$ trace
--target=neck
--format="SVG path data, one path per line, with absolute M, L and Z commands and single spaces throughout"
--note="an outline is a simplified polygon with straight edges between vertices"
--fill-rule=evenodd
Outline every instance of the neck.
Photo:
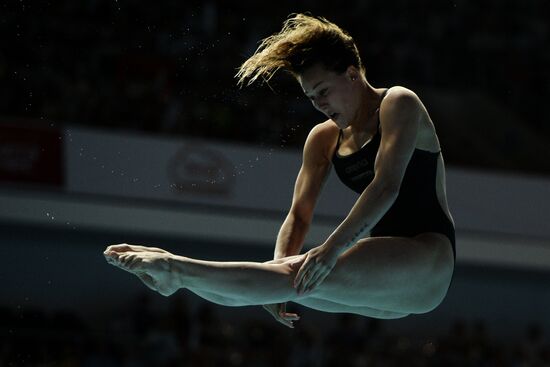
M 364 79 L 360 86 L 361 100 L 363 101 L 355 117 L 351 123 L 350 128 L 353 135 L 363 134 L 369 130 L 373 121 L 371 118 L 379 107 L 383 92 L 374 88 Z

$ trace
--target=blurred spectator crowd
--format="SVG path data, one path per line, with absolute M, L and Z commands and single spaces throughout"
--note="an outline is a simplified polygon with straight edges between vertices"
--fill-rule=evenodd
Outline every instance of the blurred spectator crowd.
M 398 335 L 385 326 L 387 321 L 361 317 L 349 314 L 338 314 L 332 327 L 299 321 L 294 329 L 289 329 L 275 321 L 266 312 L 264 317 L 249 317 L 239 322 L 223 315 L 225 308 L 208 303 L 201 303 L 191 312 L 186 298 L 179 295 L 171 297 L 168 309 L 160 313 L 152 309 L 148 295 L 142 294 L 132 306 L 99 322 L 84 319 L 71 312 L 48 313 L 34 309 L 18 309 L 0 308 L 0 366 L 119 367 L 225 366 L 276 367 L 284 366 L 299 367 L 423 366 L 468 367 L 535 367 L 550 366 L 550 346 L 540 325 L 532 324 L 526 326 L 524 335 L 518 335 L 517 340 L 497 340 L 491 336 L 483 321 L 467 322 L 463 320 L 455 320 L 446 334 L 427 338 L 414 335 Z M 307 320 L 307 308 L 298 312 Z
M 324 16 L 348 30 L 356 39 L 367 68 L 367 77 L 374 86 L 404 85 L 409 87 L 426 86 L 456 90 L 479 90 L 490 95 L 519 115 L 538 134 L 550 134 L 549 113 L 544 103 L 550 96 L 549 47 L 549 1 L 535 0 L 504 2 L 497 0 L 465 1 L 351 1 L 343 11 L 339 2 L 277 1 L 267 13 L 262 4 L 248 0 L 228 3 L 214 0 L 163 1 L 155 4 L 126 0 L 104 0 L 31 2 L 23 1 L 3 2 L 0 14 L 0 29 L 3 35 L 3 50 L 0 54 L 0 116 L 44 121 L 51 124 L 79 124 L 112 129 L 132 129 L 148 133 L 178 136 L 196 136 L 274 146 L 292 147 L 301 145 L 310 127 L 322 118 L 302 95 L 299 86 L 288 76 L 276 76 L 270 85 L 238 89 L 233 78 L 237 68 L 255 49 L 261 39 L 279 30 L 283 21 L 290 13 L 307 11 Z

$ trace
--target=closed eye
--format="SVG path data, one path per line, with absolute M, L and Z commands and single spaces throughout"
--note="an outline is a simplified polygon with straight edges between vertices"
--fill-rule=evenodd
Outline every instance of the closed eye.
M 328 88 L 325 88 L 321 90 L 318 95 L 320 97 L 326 97 L 328 93 Z M 312 96 L 308 96 L 308 99 L 313 102 L 315 102 L 315 99 L 318 97 Z

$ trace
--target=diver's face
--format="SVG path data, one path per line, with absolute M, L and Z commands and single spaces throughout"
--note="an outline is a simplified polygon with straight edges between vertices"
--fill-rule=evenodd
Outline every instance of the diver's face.
M 312 102 L 315 108 L 324 114 L 336 124 L 341 130 L 350 125 L 356 115 L 358 109 L 359 95 L 357 87 L 359 76 L 356 68 L 351 66 L 344 73 L 337 73 L 326 69 L 320 63 L 304 71 L 298 78 L 298 80 L 305 94 Z

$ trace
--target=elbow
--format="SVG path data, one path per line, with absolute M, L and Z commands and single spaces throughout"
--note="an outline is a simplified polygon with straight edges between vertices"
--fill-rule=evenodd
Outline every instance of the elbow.
M 308 208 L 301 206 L 293 205 L 289 212 L 289 216 L 296 225 L 308 227 L 311 223 L 313 216 L 313 208 Z
M 398 184 L 392 184 L 390 185 L 385 185 L 382 189 L 385 194 L 389 196 L 397 198 L 398 194 L 399 196 L 400 189 L 400 185 Z
M 298 226 L 304 230 L 308 230 L 311 224 L 312 220 L 312 216 L 308 216 L 298 215 L 299 216 L 295 216 L 295 225 Z

